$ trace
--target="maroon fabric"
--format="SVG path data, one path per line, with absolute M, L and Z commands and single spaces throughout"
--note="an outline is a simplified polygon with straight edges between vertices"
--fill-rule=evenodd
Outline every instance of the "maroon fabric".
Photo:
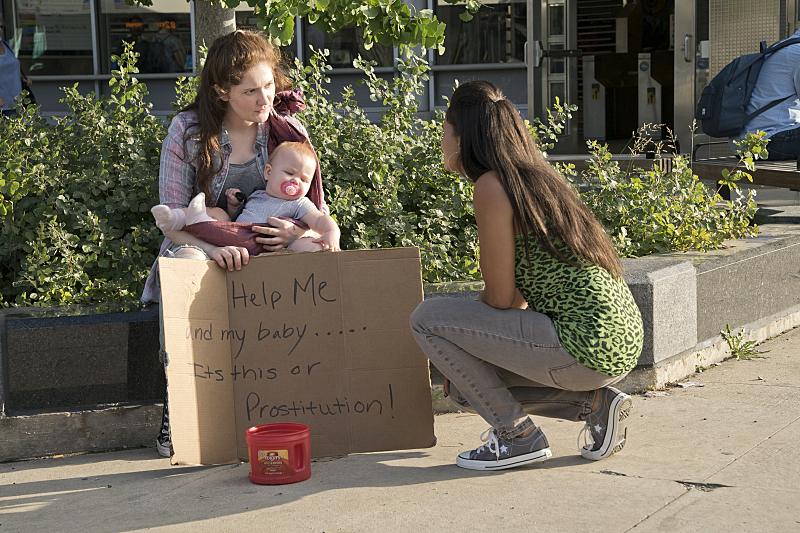
M 321 181 L 321 171 L 318 157 L 306 134 L 284 118 L 282 114 L 292 114 L 305 109 L 302 90 L 298 88 L 291 91 L 282 91 L 277 93 L 273 105 L 274 112 L 270 114 L 269 120 L 270 126 L 268 145 L 269 154 L 282 142 L 298 142 L 306 144 L 311 148 L 315 155 L 317 165 L 313 179 L 308 193 L 308 197 L 320 211 L 328 212 L 322 208 L 324 204 L 324 194 Z
M 206 222 L 201 222 L 185 226 L 183 229 L 202 240 L 215 246 L 237 246 L 246 248 L 251 256 L 259 255 L 264 252 L 263 245 L 256 242 L 255 238 L 264 235 L 252 230 L 252 226 L 262 226 L 265 224 L 251 223 L 243 223 L 216 221 L 210 221 Z
M 273 105 L 274 109 L 279 113 L 285 115 L 292 115 L 300 111 L 304 110 L 306 106 L 304 101 L 302 89 L 296 88 L 290 91 L 283 91 L 276 93 Z

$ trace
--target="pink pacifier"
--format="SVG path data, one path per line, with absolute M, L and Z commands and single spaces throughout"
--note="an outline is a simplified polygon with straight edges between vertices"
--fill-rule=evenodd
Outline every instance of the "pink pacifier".
M 300 192 L 300 187 L 288 181 L 284 181 L 281 186 L 281 191 L 286 195 L 292 197 L 297 196 Z

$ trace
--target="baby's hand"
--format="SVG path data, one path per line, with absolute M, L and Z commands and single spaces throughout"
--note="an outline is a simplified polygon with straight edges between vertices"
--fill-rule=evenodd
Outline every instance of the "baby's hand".
M 227 202 L 229 207 L 238 208 L 242 204 L 242 200 L 237 198 L 237 193 L 243 196 L 240 190 L 236 188 L 228 188 L 225 192 L 227 198 Z
M 323 247 L 323 249 L 330 249 L 334 251 L 341 251 L 340 246 L 340 232 L 328 231 L 318 238 L 312 240 L 312 242 L 321 244 Z

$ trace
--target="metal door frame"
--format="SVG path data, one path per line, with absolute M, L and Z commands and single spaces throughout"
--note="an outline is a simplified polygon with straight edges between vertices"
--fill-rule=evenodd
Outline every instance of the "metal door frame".
M 691 149 L 692 129 L 694 122 L 696 104 L 695 99 L 695 74 L 698 43 L 696 41 L 696 0 L 675 0 L 674 19 L 674 100 L 673 133 L 678 138 L 681 153 L 689 153 Z
M 580 104 L 577 100 L 578 58 L 563 58 L 565 65 L 564 74 L 549 74 L 551 58 L 545 58 L 539 68 L 535 67 L 534 42 L 540 40 L 545 50 L 557 46 L 567 49 L 577 49 L 577 3 L 573 0 L 527 0 L 527 27 L 528 43 L 526 57 L 527 77 L 528 113 L 529 121 L 538 116 L 543 121 L 550 104 L 550 86 L 554 83 L 564 83 L 565 95 L 561 103 Z M 555 149 L 561 152 L 575 152 L 579 150 L 578 127 L 577 117 L 568 121 Z M 564 5 L 564 36 L 549 36 L 548 17 L 548 6 Z

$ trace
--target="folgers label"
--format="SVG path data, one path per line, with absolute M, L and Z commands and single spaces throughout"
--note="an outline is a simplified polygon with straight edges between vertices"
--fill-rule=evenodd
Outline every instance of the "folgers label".
M 307 425 L 294 423 L 274 423 L 251 427 L 247 430 L 246 435 L 251 466 L 249 477 L 252 482 L 260 484 L 284 484 L 302 481 L 310 477 L 310 432 Z
M 257 466 L 258 472 L 262 475 L 277 475 L 290 473 L 292 469 L 289 459 L 289 454 L 288 450 L 258 450 L 258 457 Z

